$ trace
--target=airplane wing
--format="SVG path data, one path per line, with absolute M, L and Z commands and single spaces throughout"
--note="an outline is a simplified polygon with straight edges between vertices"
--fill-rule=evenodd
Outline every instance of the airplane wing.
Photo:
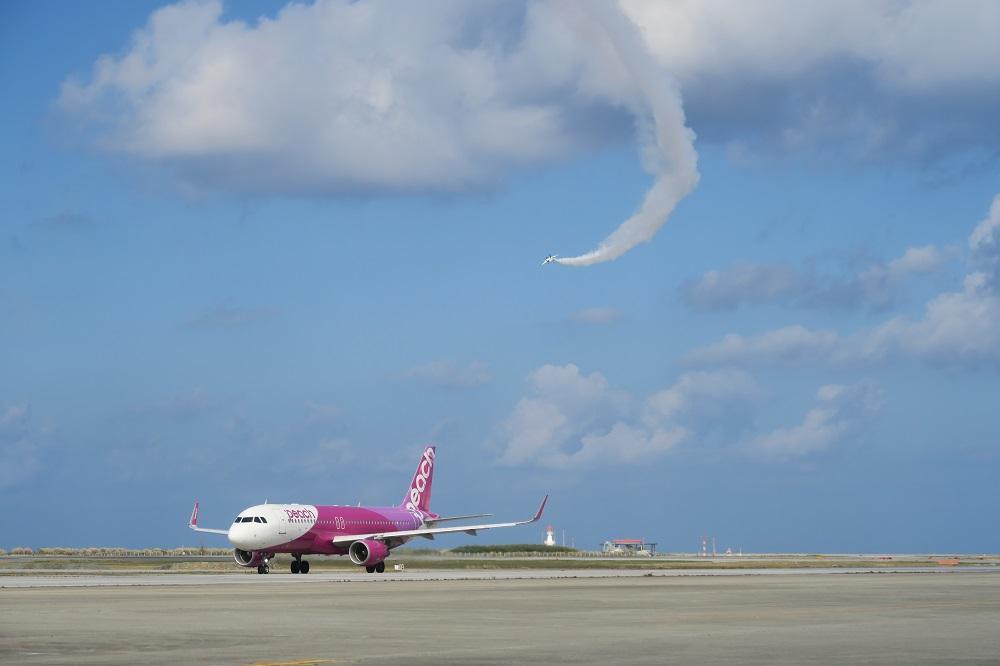
M 468 534 L 475 535 L 477 531 L 497 528 L 512 527 L 536 522 L 541 518 L 548 496 L 546 494 L 534 516 L 530 519 L 514 522 L 459 526 L 438 528 L 434 527 L 407 530 L 336 536 L 331 539 L 331 543 L 339 543 L 352 542 L 363 539 L 374 539 L 378 540 L 391 539 L 402 537 L 419 536 L 430 539 L 434 539 L 434 535 L 438 534 L 455 533 L 463 532 Z
M 424 521 L 428 524 L 434 524 L 451 521 L 485 517 L 490 517 L 494 514 L 470 514 L 470 515 L 446 517 L 439 517 L 431 519 Z
M 199 509 L 199 505 L 196 501 L 189 521 L 189 528 L 195 531 L 219 534 L 228 535 L 228 530 L 208 528 L 202 528 L 197 525 Z

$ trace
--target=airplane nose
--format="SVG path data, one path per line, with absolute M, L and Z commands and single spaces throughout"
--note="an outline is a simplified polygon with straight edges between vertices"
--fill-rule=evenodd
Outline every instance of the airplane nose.
M 232 525 L 230 528 L 227 536 L 232 545 L 241 549 L 249 549 L 248 539 L 249 535 L 241 526 Z

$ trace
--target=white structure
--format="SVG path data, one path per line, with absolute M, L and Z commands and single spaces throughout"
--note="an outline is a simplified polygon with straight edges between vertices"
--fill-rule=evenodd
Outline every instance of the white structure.
M 546 529 L 546 537 L 543 544 L 547 546 L 555 546 L 556 544 L 554 537 L 553 527 L 550 524 Z

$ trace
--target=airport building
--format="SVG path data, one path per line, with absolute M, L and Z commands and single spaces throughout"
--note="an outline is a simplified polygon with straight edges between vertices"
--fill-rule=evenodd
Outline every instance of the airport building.
M 655 555 L 656 547 L 657 543 L 650 543 L 646 542 L 642 539 L 620 539 L 605 540 L 602 545 L 602 553 L 607 555 L 630 556 L 651 556 Z

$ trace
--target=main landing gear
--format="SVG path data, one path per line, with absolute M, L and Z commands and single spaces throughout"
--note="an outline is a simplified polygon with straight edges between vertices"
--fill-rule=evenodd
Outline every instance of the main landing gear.
M 308 561 L 302 561 L 300 553 L 293 556 L 295 559 L 291 563 L 290 568 L 292 574 L 308 574 L 310 566 Z
M 369 573 L 383 573 L 385 570 L 385 565 L 384 560 L 372 566 L 366 566 L 366 571 Z

